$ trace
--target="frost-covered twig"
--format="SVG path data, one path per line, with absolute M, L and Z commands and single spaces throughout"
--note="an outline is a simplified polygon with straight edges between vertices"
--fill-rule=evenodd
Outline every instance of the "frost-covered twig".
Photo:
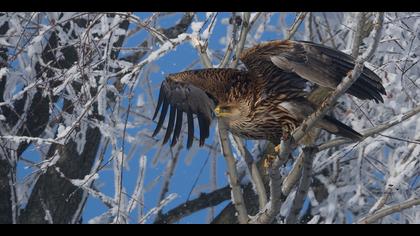
M 361 43 L 363 39 L 362 37 L 364 24 L 365 24 L 365 12 L 360 12 L 356 13 L 355 22 L 356 20 L 356 27 L 355 32 L 353 36 L 352 44 L 352 48 L 351 55 L 355 58 L 357 58 L 359 54 L 359 48 Z
M 137 178 L 135 190 L 134 189 L 132 197 L 130 200 L 127 206 L 127 208 L 126 212 L 130 213 L 139 202 L 140 202 L 140 208 L 143 208 L 143 204 L 144 184 L 146 170 L 147 164 L 147 160 L 146 156 L 142 156 L 139 160 L 139 173 Z
M 138 223 L 140 224 L 144 224 L 151 216 L 155 215 L 164 207 L 172 201 L 177 197 L 177 194 L 173 193 L 169 195 L 166 198 L 160 202 L 157 207 L 153 208 L 140 219 Z
M 361 224 L 369 224 L 374 223 L 382 218 L 383 218 L 394 213 L 403 211 L 404 210 L 415 206 L 420 205 L 420 198 L 414 198 L 405 201 L 399 204 L 397 204 L 384 208 L 369 216 L 365 217 L 361 219 L 356 223 Z
M 42 138 L 23 136 L 16 136 L 6 135 L 4 136 L 0 136 L 0 139 L 5 139 L 14 142 L 18 143 L 25 142 L 34 142 L 39 144 L 46 143 L 62 145 L 64 145 L 64 143 L 56 140 L 54 139 L 46 138 Z
M 160 194 L 159 198 L 159 202 L 163 200 L 168 192 L 169 192 L 169 186 L 174 173 L 174 171 L 178 163 L 179 158 L 183 145 L 179 145 L 181 144 L 179 142 L 176 147 L 176 152 L 171 158 L 167 165 L 167 167 L 165 171 L 164 177 Z M 158 221 L 160 217 L 161 213 L 160 210 L 157 215 L 158 215 L 156 221 Z M 171 156 L 172 154 L 172 148 L 171 150 Z

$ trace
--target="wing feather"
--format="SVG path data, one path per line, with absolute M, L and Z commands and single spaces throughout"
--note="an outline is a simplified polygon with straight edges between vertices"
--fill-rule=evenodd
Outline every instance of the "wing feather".
M 241 55 L 241 59 L 249 70 L 253 71 L 256 74 L 264 74 L 266 79 L 270 80 L 274 80 L 278 83 L 284 83 L 284 79 L 277 74 L 286 73 L 295 74 L 298 78 L 310 81 L 324 87 L 334 89 L 341 81 L 354 67 L 354 59 L 349 55 L 337 50 L 325 46 L 310 42 L 284 40 L 286 41 L 273 41 L 260 44 L 247 50 Z M 369 69 L 365 67 L 357 81 L 353 84 L 347 92 L 352 95 L 362 99 L 371 99 L 377 102 L 383 102 L 382 95 L 387 94 L 379 76 Z M 271 76 L 265 71 L 272 71 Z M 299 79 L 293 78 L 297 84 Z
M 171 144 L 171 146 L 173 146 L 177 143 L 180 133 L 182 125 L 183 113 L 181 109 L 178 109 L 177 112 L 177 114 L 175 128 Z
M 178 141 L 182 126 L 182 120 L 183 113 L 187 113 L 188 133 L 187 148 L 191 147 L 193 143 L 194 133 L 194 129 L 193 114 L 196 114 L 198 120 L 200 131 L 200 146 L 204 144 L 205 139 L 209 137 L 209 128 L 212 118 L 212 112 L 214 108 L 214 103 L 202 89 L 197 87 L 192 84 L 185 81 L 174 81 L 168 78 L 162 82 L 158 102 L 154 117 L 155 119 L 161 107 L 162 107 L 157 125 L 155 131 L 153 132 L 153 136 L 157 135 L 162 127 L 167 114 L 168 109 L 170 106 L 169 122 L 168 120 L 166 132 L 163 139 L 163 144 L 167 143 L 172 134 L 172 139 L 171 146 L 174 146 Z
M 188 129 L 188 133 L 187 148 L 190 148 L 192 146 L 193 142 L 194 134 L 194 130 L 193 115 L 191 111 L 188 111 L 187 114 Z
M 163 140 L 163 144 L 167 143 L 168 139 L 169 141 L 170 136 L 172 133 L 174 126 L 176 110 L 176 106 L 172 105 L 170 107 L 170 111 L 169 120 L 167 125 L 167 129 Z

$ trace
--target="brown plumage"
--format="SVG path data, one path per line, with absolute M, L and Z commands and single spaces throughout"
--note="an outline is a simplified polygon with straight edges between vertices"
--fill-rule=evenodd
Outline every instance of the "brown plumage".
M 226 68 L 191 70 L 169 75 L 162 83 L 157 106 L 153 120 L 161 109 L 160 116 L 153 137 L 160 131 L 169 109 L 169 119 L 163 143 L 167 142 L 173 133 L 171 146 L 177 143 L 181 130 L 183 118 L 183 113 L 187 113 L 188 135 L 187 148 L 192 146 L 194 133 L 194 114 L 197 118 L 200 132 L 199 144 L 203 145 L 205 140 L 209 135 L 209 128 L 214 112 L 219 118 L 219 122 L 225 122 L 230 132 L 247 139 L 262 139 L 269 140 L 274 143 L 279 143 L 283 132 L 291 132 L 308 116 L 317 108 L 311 101 L 309 88 L 315 84 L 321 87 L 333 90 L 354 66 L 354 59 L 349 55 L 328 47 L 310 42 L 284 40 L 286 41 L 274 41 L 263 43 L 248 49 L 243 52 L 240 58 L 247 70 L 230 69 Z M 360 99 L 370 99 L 381 103 L 386 92 L 378 76 L 368 68 L 364 68 L 363 72 L 355 83 L 349 88 L 348 93 Z M 316 126 L 338 135 L 353 139 L 360 139 L 361 135 L 346 125 L 329 116 L 325 116 Z

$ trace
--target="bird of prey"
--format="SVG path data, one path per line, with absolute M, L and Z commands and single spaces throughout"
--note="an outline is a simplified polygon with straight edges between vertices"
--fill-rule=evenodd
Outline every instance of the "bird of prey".
M 245 139 L 268 140 L 275 144 L 279 144 L 284 132 L 291 132 L 301 124 L 317 107 L 308 97 L 315 86 L 333 91 L 340 82 L 354 67 L 354 58 L 340 51 L 313 42 L 285 40 L 276 40 L 262 43 L 245 50 L 239 58 L 245 66 L 245 70 L 222 68 L 191 70 L 168 75 L 161 85 L 157 106 L 153 118 L 161 111 L 153 137 L 161 130 L 169 109 L 169 119 L 163 140 L 163 144 L 167 143 L 172 134 L 171 146 L 175 145 L 178 141 L 183 122 L 183 114 L 186 113 L 188 129 L 187 148 L 192 147 L 194 136 L 194 117 L 197 117 L 200 134 L 199 143 L 201 147 L 209 134 L 209 127 L 215 114 L 220 121 L 224 123 L 230 132 Z M 373 100 L 378 103 L 383 101 L 382 95 L 386 94 L 380 78 L 368 68 L 364 68 L 360 76 L 356 81 L 346 92 L 351 95 L 363 100 Z M 317 123 L 316 127 L 337 135 L 355 140 L 362 138 L 358 132 L 334 118 L 327 115 Z

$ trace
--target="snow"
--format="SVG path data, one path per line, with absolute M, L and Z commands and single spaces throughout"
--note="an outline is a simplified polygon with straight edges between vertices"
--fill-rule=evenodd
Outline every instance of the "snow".
M 79 187 L 84 185 L 88 186 L 95 180 L 99 178 L 99 174 L 97 173 L 92 173 L 94 174 L 87 175 L 82 179 L 72 179 L 70 180 L 72 184 Z
M 137 97 L 137 102 L 136 106 L 139 107 L 143 107 L 145 105 L 145 101 L 144 96 L 145 95 L 141 94 Z
M 203 26 L 204 24 L 204 22 L 192 22 L 191 25 L 191 29 L 193 30 L 193 34 L 198 34 L 198 33 Z

